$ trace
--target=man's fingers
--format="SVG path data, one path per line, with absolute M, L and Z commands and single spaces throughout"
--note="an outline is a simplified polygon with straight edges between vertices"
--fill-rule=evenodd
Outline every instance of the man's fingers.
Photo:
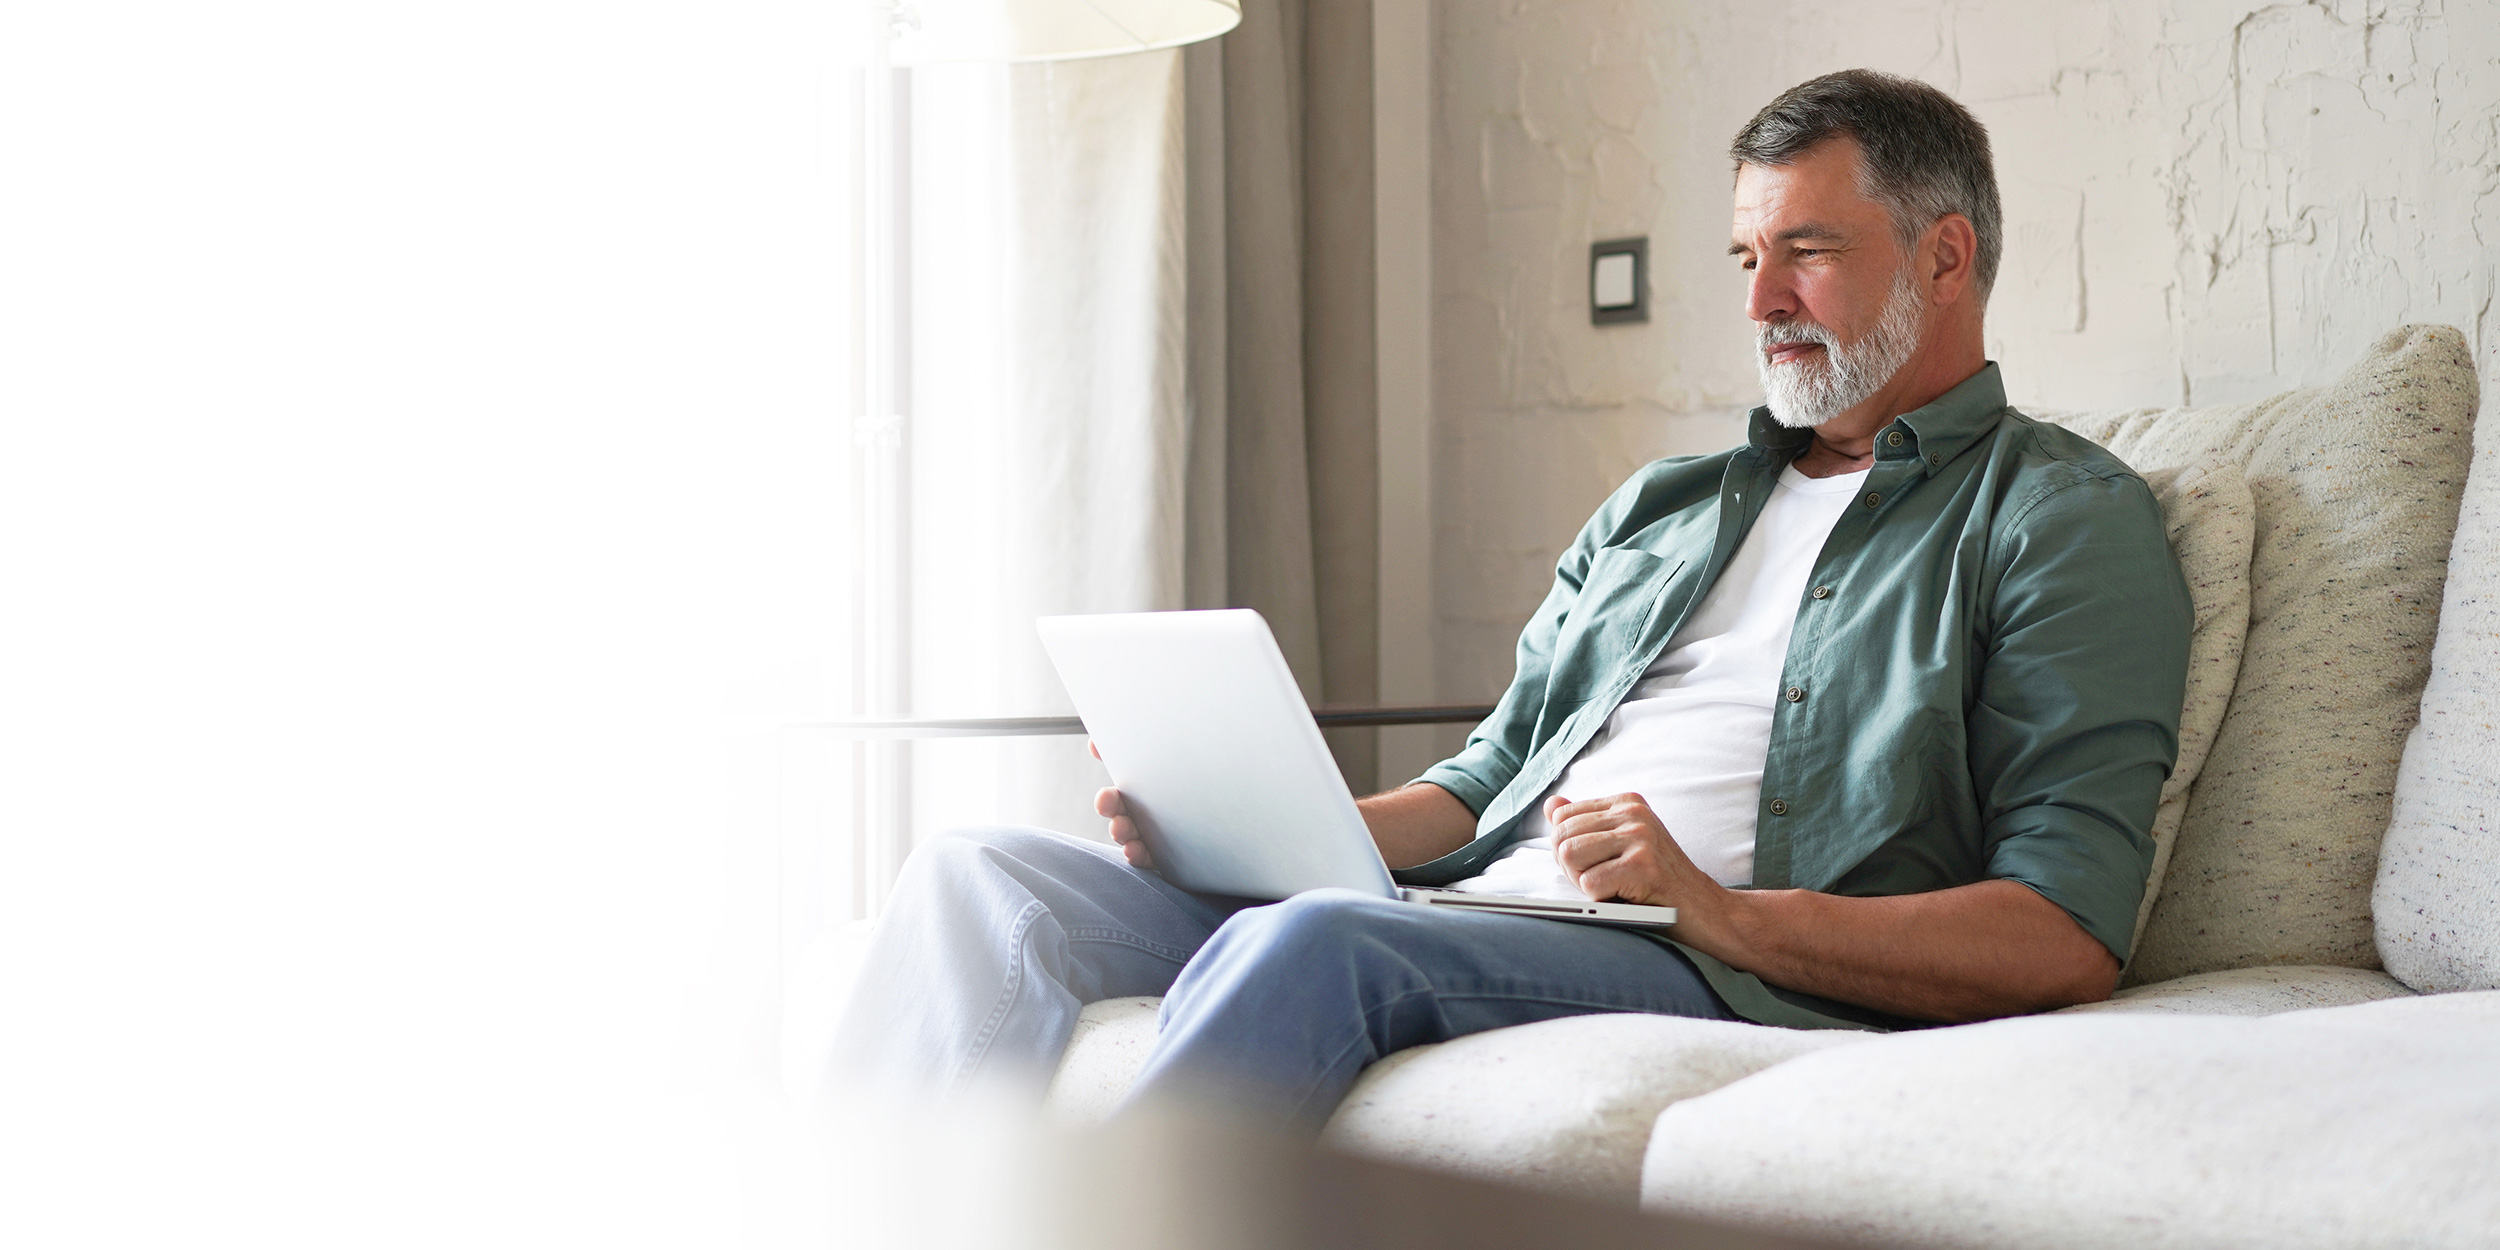
M 1557 860 L 1569 873 L 1579 874 L 1620 854 L 1625 840 L 1614 829 L 1583 832 L 1559 839 L 1554 847 Z
M 1609 858 L 1615 853 L 1615 840 L 1610 829 L 1585 829 L 1557 838 L 1554 850 L 1557 861 L 1570 872 L 1577 873 Z
M 1613 889 L 1608 883 L 1619 875 L 1620 862 L 1613 847 L 1604 844 L 1605 835 L 1589 835 L 1572 840 L 1572 853 L 1566 857 L 1558 846 L 1558 858 L 1571 882 L 1592 900 L 1603 900 L 1611 896 Z
M 1098 791 L 1095 803 L 1096 813 L 1108 819 L 1110 837 L 1122 850 L 1129 863 L 1136 867 L 1147 868 L 1152 866 L 1151 856 L 1133 819 L 1126 814 L 1124 800 L 1117 788 L 1107 787 Z
M 1558 841 L 1595 833 L 1632 827 L 1636 822 L 1625 818 L 1626 814 L 1610 808 L 1598 808 L 1569 816 L 1558 822 L 1553 822 L 1554 832 Z
M 1549 808 L 1555 835 L 1554 856 L 1578 888 L 1592 899 L 1622 899 L 1636 902 L 1653 901 L 1668 884 L 1674 864 L 1690 865 L 1680 848 L 1674 845 L 1671 834 L 1640 793 L 1626 793 Z
M 1601 834 L 1574 840 L 1584 845 L 1595 843 L 1595 847 L 1578 856 L 1578 862 L 1566 860 L 1564 866 L 1575 884 L 1594 901 L 1627 896 L 1627 886 L 1647 880 L 1653 866 L 1646 848 L 1639 840 Z
M 1620 885 L 1626 875 L 1621 861 L 1608 861 L 1578 876 L 1574 883 L 1593 901 L 1608 901 L 1624 897 Z
M 1584 814 L 1603 810 L 1608 802 L 1603 799 L 1587 799 L 1570 801 L 1558 794 L 1548 799 L 1545 811 L 1548 821 L 1558 826 L 1565 821 Z
M 1558 825 L 1565 821 L 1595 813 L 1602 813 L 1638 808 L 1646 811 L 1646 800 L 1639 793 L 1626 793 L 1567 802 L 1560 794 L 1548 798 L 1545 810 L 1548 821 Z
M 1088 749 L 1093 758 L 1099 761 L 1101 758 L 1098 746 L 1095 741 L 1089 738 L 1088 741 Z
M 1549 814 L 1548 820 L 1558 838 L 1573 836 L 1578 833 L 1608 828 L 1629 828 L 1637 826 L 1654 826 L 1663 832 L 1664 828 L 1640 794 L 1628 793 L 1572 803 Z

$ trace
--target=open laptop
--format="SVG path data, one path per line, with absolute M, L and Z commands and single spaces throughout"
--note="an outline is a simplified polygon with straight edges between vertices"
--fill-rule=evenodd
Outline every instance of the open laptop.
M 1264 619 L 1253 610 L 1232 610 L 1045 617 L 1036 622 L 1044 644 L 1162 876 L 1189 890 L 1275 900 L 1310 889 L 1338 887 L 1411 903 L 1646 929 L 1671 927 L 1675 909 L 1628 904 L 1481 894 L 1401 887 L 1391 878 Z

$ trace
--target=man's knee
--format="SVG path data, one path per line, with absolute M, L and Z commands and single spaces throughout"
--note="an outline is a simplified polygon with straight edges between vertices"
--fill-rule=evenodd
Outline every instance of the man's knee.
M 1218 930 L 1209 946 L 1259 962 L 1280 959 L 1299 961 L 1317 957 L 1337 957 L 1378 940 L 1401 919 L 1399 904 L 1357 891 L 1331 888 L 1304 892 L 1277 903 L 1236 913 Z
M 940 858 L 970 856 L 978 856 L 985 852 L 1001 852 L 1020 859 L 1044 847 L 1056 847 L 1074 841 L 1049 830 L 1029 826 L 995 825 L 958 827 L 943 831 L 915 850 L 913 857 L 932 856 Z
M 1396 972 L 1395 935 L 1403 905 L 1352 890 L 1326 889 L 1302 893 L 1277 903 L 1240 912 L 1226 920 L 1168 991 L 1163 1010 L 1164 1022 L 1238 1005 L 1281 1002 L 1280 997 L 1307 1004 L 1342 1002 L 1340 990 L 1365 995 L 1407 980 Z

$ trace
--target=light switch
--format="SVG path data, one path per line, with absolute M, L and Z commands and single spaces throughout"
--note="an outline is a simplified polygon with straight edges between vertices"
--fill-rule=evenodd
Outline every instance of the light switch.
M 1630 253 L 1611 253 L 1598 256 L 1594 264 L 1594 304 L 1600 310 L 1628 308 L 1636 303 L 1636 262 Z
M 1592 322 L 1596 324 L 1646 321 L 1646 237 L 1599 242 L 1591 246 L 1590 286 Z

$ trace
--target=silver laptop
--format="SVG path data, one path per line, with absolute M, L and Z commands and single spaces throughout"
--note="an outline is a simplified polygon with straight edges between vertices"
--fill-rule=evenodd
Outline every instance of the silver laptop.
M 1274 900 L 1312 889 L 1338 887 L 1417 904 L 1493 911 L 1586 923 L 1656 929 L 1674 924 L 1674 908 L 1402 888 L 1390 876 L 1266 623 L 1254 610 L 1236 610 L 1045 617 L 1037 621 L 1040 637 L 1163 876 L 1188 890 Z

